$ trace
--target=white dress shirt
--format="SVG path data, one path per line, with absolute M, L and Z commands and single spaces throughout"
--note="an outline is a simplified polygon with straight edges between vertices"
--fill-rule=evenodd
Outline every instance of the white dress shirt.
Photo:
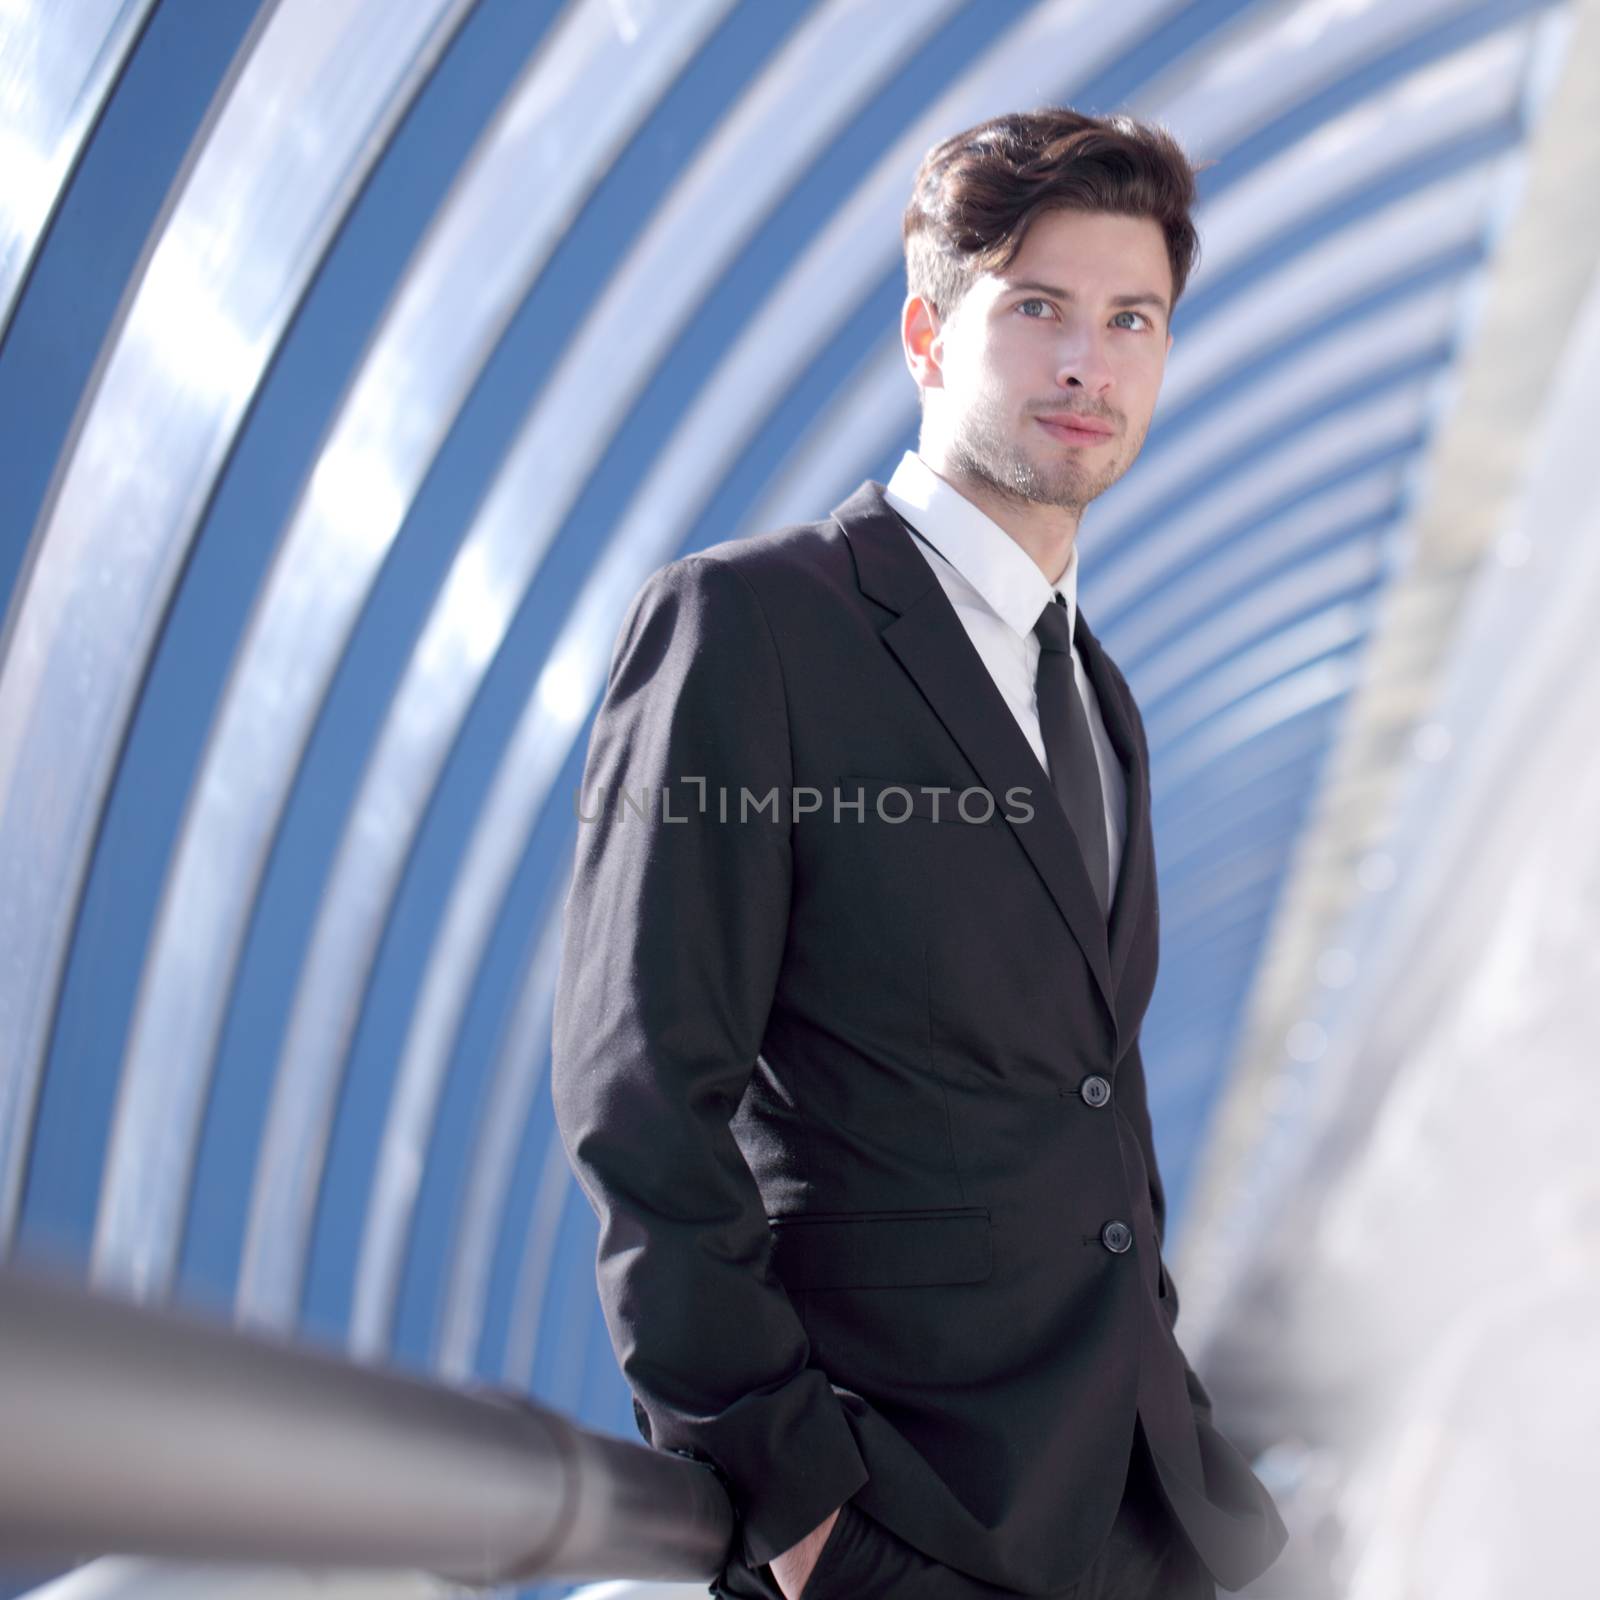
M 1059 590 L 1068 610 L 1075 684 L 1084 706 L 1097 758 L 1106 816 L 1110 882 L 1116 888 L 1126 828 L 1126 789 L 1121 765 L 1104 725 L 1096 694 L 1081 663 L 1075 639 L 1078 550 L 1074 540 L 1066 571 L 1053 587 L 1030 555 L 995 522 L 929 466 L 916 452 L 906 451 L 886 488 L 885 498 L 918 535 L 914 541 L 934 571 L 1000 693 L 1021 727 L 1046 775 L 1049 771 L 1037 711 L 1037 667 L 1041 646 L 1033 629 L 1044 607 Z

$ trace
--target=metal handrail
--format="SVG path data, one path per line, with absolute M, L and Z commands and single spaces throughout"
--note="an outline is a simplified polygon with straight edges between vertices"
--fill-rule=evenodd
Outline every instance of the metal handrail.
M 486 1388 L 464 1390 L 354 1363 L 334 1353 L 269 1340 L 184 1313 L 135 1305 L 27 1270 L 0 1268 L 0 1556 L 75 1559 L 94 1552 L 416 1570 L 474 1586 L 547 1578 L 710 1579 L 723 1565 L 733 1531 L 733 1510 L 714 1472 L 674 1453 L 587 1431 L 522 1395 Z

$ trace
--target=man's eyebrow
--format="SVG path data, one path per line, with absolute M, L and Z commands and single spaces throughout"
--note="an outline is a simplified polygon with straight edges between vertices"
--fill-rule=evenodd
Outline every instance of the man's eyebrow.
M 1153 305 L 1166 314 L 1168 310 L 1166 299 L 1151 291 L 1111 296 L 1111 304 L 1121 307 Z M 1026 291 L 1046 294 L 1058 299 L 1070 301 L 1075 298 L 1071 291 L 1056 286 L 1034 281 L 1008 283 L 1007 293 Z

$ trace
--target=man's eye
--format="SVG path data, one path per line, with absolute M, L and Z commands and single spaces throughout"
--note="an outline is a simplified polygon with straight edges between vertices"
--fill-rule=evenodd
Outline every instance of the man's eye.
M 1048 303 L 1041 299 L 1034 298 L 1020 303 L 1018 309 L 1026 312 L 1028 307 L 1032 306 L 1039 307 L 1046 307 Z M 1030 318 L 1033 320 L 1039 320 L 1036 318 Z
M 1148 318 L 1146 318 L 1142 312 L 1131 310 L 1124 310 L 1116 314 L 1119 316 L 1137 316 L 1148 323 Z

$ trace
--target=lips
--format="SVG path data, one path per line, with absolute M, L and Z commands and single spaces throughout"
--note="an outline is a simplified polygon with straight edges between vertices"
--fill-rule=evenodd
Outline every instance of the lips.
M 1110 428 L 1094 419 L 1086 417 L 1079 418 L 1062 415 L 1058 417 L 1038 417 L 1039 424 L 1052 436 L 1066 443 L 1090 445 L 1106 443 L 1112 436 Z

